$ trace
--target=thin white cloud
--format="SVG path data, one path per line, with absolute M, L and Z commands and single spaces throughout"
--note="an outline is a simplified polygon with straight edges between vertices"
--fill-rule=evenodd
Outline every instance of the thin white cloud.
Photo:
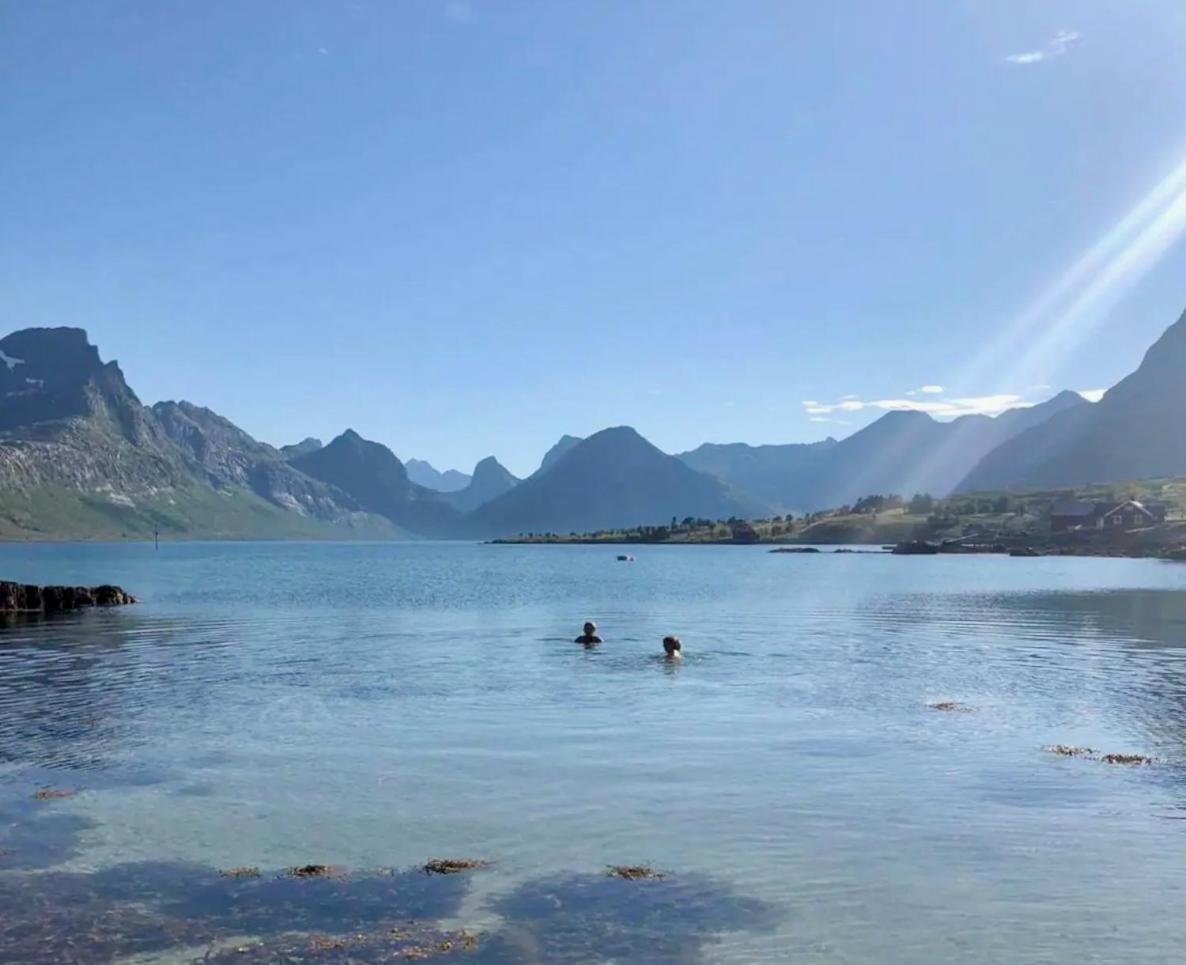
M 1081 34 L 1077 30 L 1059 30 L 1055 35 L 1044 47 L 1034 50 L 1020 52 L 1006 56 L 1005 60 L 1010 63 L 1020 65 L 1027 65 L 1041 62 L 1064 55 L 1077 45 L 1081 38 Z
M 947 400 L 883 399 L 865 401 L 858 399 L 843 399 L 834 403 L 818 403 L 804 408 L 808 417 L 823 417 L 839 412 L 848 413 L 871 409 L 883 411 L 914 411 L 923 412 L 939 418 L 954 418 L 965 415 L 996 415 L 1010 408 L 1031 406 L 1035 404 L 1016 394 L 996 394 L 990 395 L 953 398 Z
M 942 394 L 944 390 L 943 386 L 931 384 L 920 386 L 919 391 L 928 394 Z
M 1108 389 L 1101 388 L 1093 389 L 1078 390 L 1078 394 L 1088 401 L 1093 403 L 1100 401 Z

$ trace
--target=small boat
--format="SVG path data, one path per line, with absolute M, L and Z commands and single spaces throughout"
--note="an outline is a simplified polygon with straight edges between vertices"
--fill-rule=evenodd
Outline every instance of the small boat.
M 1009 550 L 1010 557 L 1039 557 L 1045 555 L 1031 546 L 1022 546 L 1020 547 L 1015 547 Z
M 621 554 L 617 556 L 617 561 L 629 562 L 633 562 L 635 558 L 631 555 Z

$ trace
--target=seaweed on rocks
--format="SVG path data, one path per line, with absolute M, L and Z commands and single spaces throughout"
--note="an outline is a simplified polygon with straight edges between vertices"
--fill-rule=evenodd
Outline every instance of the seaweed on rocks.
M 658 872 L 646 865 L 612 865 L 607 867 L 606 875 L 627 880 L 655 880 L 665 878 L 664 873 Z
M 1105 763 L 1111 764 L 1132 765 L 1148 765 L 1154 763 L 1154 759 L 1146 755 L 1138 754 L 1110 753 L 1103 755 L 1100 759 Z
M 1098 761 L 1109 764 L 1132 765 L 1149 765 L 1155 763 L 1155 759 L 1147 755 L 1132 753 L 1106 753 L 1102 754 L 1092 748 L 1063 745 L 1054 745 L 1047 748 L 1050 752 L 1064 756 L 1077 757 Z
M 422 960 L 446 960 L 466 954 L 478 945 L 478 937 L 466 931 L 443 931 L 424 924 L 412 922 L 395 927 L 369 932 L 343 934 L 283 935 L 271 939 L 212 950 L 201 959 L 205 963 L 270 963 L 280 961 L 288 963 L 333 963 L 364 965 Z
M 343 870 L 332 866 L 320 864 L 309 864 L 288 869 L 284 874 L 288 877 L 309 879 L 308 878 L 344 877 Z
M 481 859 L 447 859 L 435 858 L 429 860 L 423 867 L 424 872 L 428 874 L 446 875 L 455 874 L 470 870 L 483 869 L 489 867 L 489 862 Z
M 79 793 L 77 789 L 58 789 L 45 787 L 38 789 L 33 796 L 35 801 L 43 801 L 67 799 L 77 795 Z

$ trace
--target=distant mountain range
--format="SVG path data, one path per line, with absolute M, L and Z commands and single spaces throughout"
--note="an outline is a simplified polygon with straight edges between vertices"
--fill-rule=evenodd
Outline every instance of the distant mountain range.
M 471 476 L 454 469 L 439 471 L 429 462 L 412 458 L 404 462 L 409 479 L 416 484 L 441 492 L 457 492 L 467 487 L 471 481 Z
M 583 532 L 625 525 L 665 523 L 688 515 L 713 519 L 762 514 L 766 507 L 717 478 L 693 470 L 677 458 L 663 453 L 630 427 L 608 428 L 568 446 L 561 456 L 523 482 L 479 508 L 469 516 L 468 525 L 473 534 L 483 537 L 525 532 Z
M 467 485 L 463 489 L 445 493 L 445 498 L 452 506 L 465 513 L 470 512 L 511 490 L 519 483 L 518 479 L 499 463 L 495 457 L 489 456 L 477 463 Z
M 760 498 L 778 510 L 798 513 L 849 504 L 870 493 L 884 493 L 945 495 L 951 492 L 986 455 L 1014 437 L 1062 412 L 1092 408 L 1078 393 L 1066 391 L 1037 406 L 1007 410 L 994 418 L 983 415 L 968 415 L 943 423 L 922 412 L 892 411 L 841 441 L 830 439 L 817 443 L 761 446 L 707 444 L 679 456 L 691 467 L 715 475 Z
M 437 470 L 419 459 L 403 463 L 386 447 L 347 430 L 326 445 L 313 438 L 278 449 L 254 439 L 221 415 L 186 401 L 142 405 L 115 362 L 103 362 L 80 328 L 26 329 L 0 339 L 0 538 L 111 538 L 160 534 L 184 537 L 482 538 L 526 532 L 569 532 L 663 523 L 688 516 L 722 519 L 808 511 L 852 503 L 863 495 L 1070 486 L 1186 473 L 1186 320 L 1184 315 L 1149 350 L 1139 368 L 1093 404 L 1067 391 L 1039 405 L 942 422 L 914 411 L 893 411 L 844 439 L 786 445 L 706 444 L 677 456 L 666 455 L 628 426 L 603 430 L 586 438 L 565 435 L 545 454 L 534 474 L 519 481 L 492 456 L 480 461 L 471 474 Z
M 460 535 L 460 512 L 446 502 L 442 495 L 411 482 L 404 466 L 386 446 L 364 439 L 352 430 L 348 429 L 324 447 L 298 455 L 290 460 L 290 465 L 304 474 L 344 492 L 366 511 L 385 518 L 407 532 L 428 537 L 444 537 Z

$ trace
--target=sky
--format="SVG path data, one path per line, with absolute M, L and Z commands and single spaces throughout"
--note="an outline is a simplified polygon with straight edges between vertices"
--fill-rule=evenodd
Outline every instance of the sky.
M 911 0 L 737 0 L 603 0 L 587 4 L 530 0 L 139 0 L 0 0 L 0 333 L 30 326 L 80 325 L 146 402 L 181 398 L 208 406 L 273 445 L 353 429 L 408 456 L 466 470 L 487 454 L 525 475 L 558 437 L 627 423 L 671 453 L 705 442 L 791 443 L 849 434 L 891 408 L 917 407 L 943 418 L 1037 401 L 1062 388 L 1097 392 L 1126 375 L 1186 303 L 1186 88 L 1181 69 L 1186 7 L 1180 0 Z

